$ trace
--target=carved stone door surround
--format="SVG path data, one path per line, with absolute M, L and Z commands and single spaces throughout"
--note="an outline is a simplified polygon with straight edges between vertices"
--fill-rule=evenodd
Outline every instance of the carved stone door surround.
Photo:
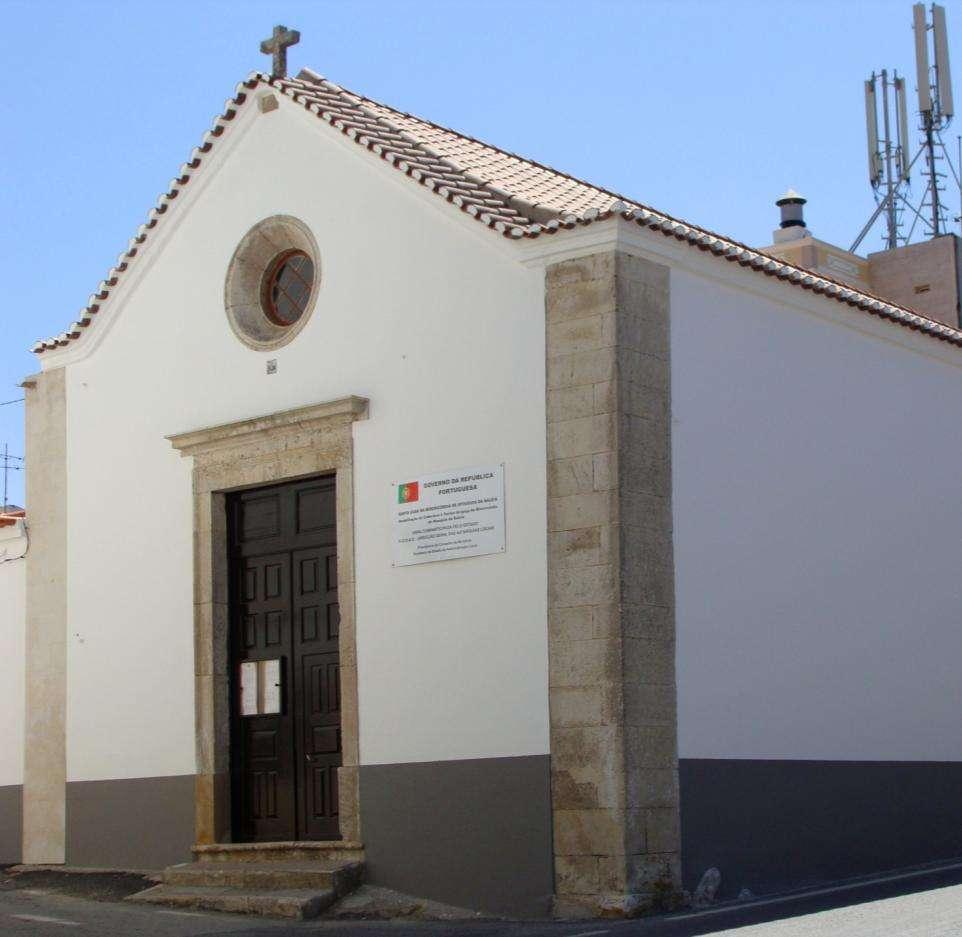
M 349 397 L 167 437 L 183 457 L 193 457 L 193 525 L 196 775 L 195 810 L 196 843 L 201 845 L 230 841 L 230 711 L 228 668 L 228 553 L 225 496 L 226 492 L 327 473 L 336 473 L 338 561 L 337 570 L 340 594 L 340 647 L 342 704 L 343 766 L 338 770 L 340 823 L 343 845 L 360 842 L 358 791 L 358 715 L 355 625 L 353 490 L 353 422 L 367 417 L 367 399 Z

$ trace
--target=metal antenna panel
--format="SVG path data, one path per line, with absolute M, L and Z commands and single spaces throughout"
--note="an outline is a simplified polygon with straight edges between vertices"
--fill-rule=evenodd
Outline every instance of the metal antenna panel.
M 920 113 L 932 112 L 932 101 L 929 82 L 929 72 L 930 68 L 928 54 L 927 22 L 924 4 L 916 2 L 913 6 L 913 28 L 915 44 L 916 67 L 919 108 Z
M 944 7 L 933 4 L 932 9 L 932 21 L 933 41 L 936 78 L 937 99 L 941 115 L 946 121 L 951 120 L 954 112 L 949 59 L 945 11 Z
M 910 178 L 910 166 L 909 153 L 911 147 L 908 128 L 905 78 L 896 77 L 894 81 L 898 128 L 899 179 L 903 182 L 908 182 Z
M 865 82 L 865 101 L 868 163 L 870 184 L 874 187 L 878 186 L 882 177 L 882 164 L 879 152 L 878 135 L 877 107 L 875 89 L 875 74 L 872 78 Z

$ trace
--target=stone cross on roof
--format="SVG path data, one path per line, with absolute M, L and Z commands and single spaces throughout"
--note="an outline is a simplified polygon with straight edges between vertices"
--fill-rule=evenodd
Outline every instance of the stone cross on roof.
M 261 42 L 260 49 L 262 53 L 272 55 L 272 77 L 285 77 L 287 72 L 287 48 L 298 43 L 300 38 L 298 30 L 289 30 L 285 25 L 275 25 L 271 38 Z

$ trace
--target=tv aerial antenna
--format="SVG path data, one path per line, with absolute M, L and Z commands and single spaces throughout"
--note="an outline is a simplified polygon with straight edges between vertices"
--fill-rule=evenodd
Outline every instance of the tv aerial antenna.
M 3 500 L 0 504 L 0 510 L 6 509 L 9 504 L 8 497 L 8 489 L 9 473 L 12 471 L 23 471 L 24 458 L 10 454 L 8 445 L 4 444 L 2 453 L 0 453 L 0 462 L 2 462 L 3 476 Z
M 927 12 L 924 3 L 915 3 L 913 10 L 920 145 L 914 152 L 909 134 L 905 78 L 884 69 L 864 82 L 869 178 L 875 194 L 876 208 L 850 248 L 854 253 L 880 217 L 885 217 L 885 249 L 889 250 L 910 243 L 914 237 L 934 238 L 949 233 L 951 227 L 946 190 L 950 179 L 962 199 L 962 186 L 958 169 L 962 167 L 962 157 L 953 163 L 942 135 L 952 122 L 954 110 L 944 7 L 933 3 Z M 913 192 L 912 173 L 918 163 L 919 187 Z M 962 207 L 960 203 L 960 214 L 951 218 L 954 223 L 962 222 Z

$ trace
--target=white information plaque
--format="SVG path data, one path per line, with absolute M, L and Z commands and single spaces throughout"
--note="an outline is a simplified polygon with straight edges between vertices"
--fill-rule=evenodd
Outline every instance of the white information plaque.
M 450 559 L 473 557 L 505 551 L 504 466 L 500 465 L 455 470 L 416 477 L 394 484 L 392 494 L 393 508 L 394 566 L 405 566 Z

